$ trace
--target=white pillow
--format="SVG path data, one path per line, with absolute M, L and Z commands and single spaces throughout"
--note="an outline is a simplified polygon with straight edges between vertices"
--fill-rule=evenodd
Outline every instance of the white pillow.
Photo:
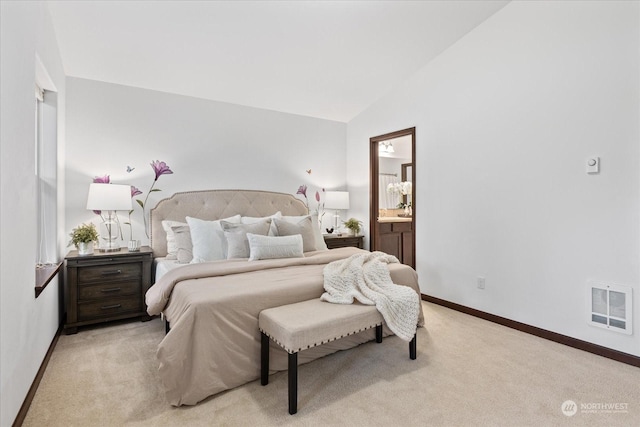
M 220 220 L 212 221 L 208 221 L 190 217 L 185 217 L 190 228 L 191 238 L 193 246 L 193 258 L 191 263 L 200 263 L 210 261 L 226 259 L 227 255 L 226 242 L 223 231 L 220 224 Z M 222 220 L 236 224 L 240 223 L 240 214 Z
M 314 236 L 315 244 L 315 250 L 328 250 L 326 243 L 324 240 L 319 224 L 318 219 L 318 215 L 314 213 L 315 214 L 310 215 L 300 216 L 282 216 L 282 219 L 293 223 L 297 223 L 304 218 L 310 216 L 312 220 L 312 227 Z
M 244 224 L 252 224 L 267 219 L 271 219 L 282 218 L 282 213 L 279 211 L 274 214 L 269 216 L 263 217 L 244 217 L 246 216 L 241 217 L 241 223 Z M 275 226 L 273 222 L 272 221 L 268 236 L 269 235 L 272 236 L 276 236 L 275 230 Z
M 174 232 L 171 227 L 187 226 L 187 223 L 176 221 L 168 220 L 164 220 L 160 222 L 166 234 L 167 249 L 167 253 L 166 258 L 173 260 L 177 259 L 177 246 Z
M 263 236 L 250 233 L 247 233 L 247 238 L 249 243 L 250 251 L 249 261 L 265 259 L 288 258 L 292 258 L 303 257 L 303 243 L 301 235 L 283 236 Z
M 269 232 L 272 220 L 268 218 L 249 224 L 236 224 L 224 221 L 221 221 L 221 226 L 224 232 L 228 249 L 227 259 L 242 258 L 249 258 L 250 250 L 247 238 L 247 233 L 251 233 L 266 236 Z

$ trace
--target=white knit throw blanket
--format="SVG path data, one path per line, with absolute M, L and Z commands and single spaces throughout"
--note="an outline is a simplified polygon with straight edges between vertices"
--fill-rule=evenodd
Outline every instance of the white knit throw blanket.
M 322 294 L 321 299 L 328 302 L 342 304 L 352 304 L 354 298 L 364 305 L 374 305 L 382 315 L 389 329 L 404 340 L 409 341 L 413 338 L 416 331 L 420 308 L 420 300 L 416 292 L 410 287 L 394 284 L 391 280 L 387 264 L 400 262 L 396 257 L 380 252 L 354 254 L 347 259 L 330 262 L 324 269 L 324 288 L 326 292 Z

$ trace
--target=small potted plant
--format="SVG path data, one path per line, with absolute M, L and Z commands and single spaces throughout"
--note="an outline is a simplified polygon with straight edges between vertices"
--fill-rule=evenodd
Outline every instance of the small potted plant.
M 98 241 L 99 236 L 95 226 L 93 223 L 85 224 L 84 223 L 73 229 L 69 236 L 71 237 L 68 246 L 75 245 L 78 251 L 78 255 L 83 256 L 93 254 L 93 244 Z
M 355 218 L 351 218 L 346 221 L 343 221 L 344 226 L 356 237 L 359 233 L 362 227 L 363 223 Z

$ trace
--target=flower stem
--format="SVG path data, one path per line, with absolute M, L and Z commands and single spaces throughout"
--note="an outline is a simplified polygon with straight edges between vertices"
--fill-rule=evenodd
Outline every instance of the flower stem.
M 130 210 L 128 214 L 129 219 L 128 223 L 130 230 L 130 240 L 133 240 L 132 224 L 131 219 L 131 215 L 133 211 L 134 210 Z
M 155 179 L 146 196 L 144 200 L 142 208 L 143 212 L 143 217 L 145 233 L 147 238 L 149 238 L 147 219 L 145 211 L 147 203 L 148 198 L 157 181 L 157 179 Z

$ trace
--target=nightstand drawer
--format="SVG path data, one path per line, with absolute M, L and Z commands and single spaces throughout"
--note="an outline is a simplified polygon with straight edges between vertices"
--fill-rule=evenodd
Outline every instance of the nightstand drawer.
M 79 286 L 78 291 L 78 300 L 80 301 L 96 299 L 102 298 L 103 299 L 124 295 L 139 294 L 141 291 L 141 284 L 139 280 L 131 281 L 115 283 L 103 283 L 95 285 L 87 285 Z
M 328 241 L 327 242 L 327 247 L 331 246 L 330 250 L 331 249 L 339 248 L 344 247 L 358 247 L 359 243 L 359 239 L 356 237 L 352 237 L 348 238 L 345 238 L 341 239 L 333 238 L 332 240 Z
M 78 321 L 90 320 L 102 317 L 110 317 L 131 312 L 137 312 L 142 311 L 141 304 L 141 299 L 137 296 L 133 298 L 129 296 L 129 297 L 110 298 L 100 301 L 88 303 L 78 303 Z
M 350 247 L 363 248 L 363 236 L 342 236 L 324 235 L 323 237 L 328 249 L 335 249 L 345 247 Z
M 141 263 L 124 263 L 121 264 L 86 267 L 78 269 L 78 284 L 91 283 L 98 282 L 102 283 L 108 281 L 118 281 L 132 279 L 136 279 L 141 277 Z

